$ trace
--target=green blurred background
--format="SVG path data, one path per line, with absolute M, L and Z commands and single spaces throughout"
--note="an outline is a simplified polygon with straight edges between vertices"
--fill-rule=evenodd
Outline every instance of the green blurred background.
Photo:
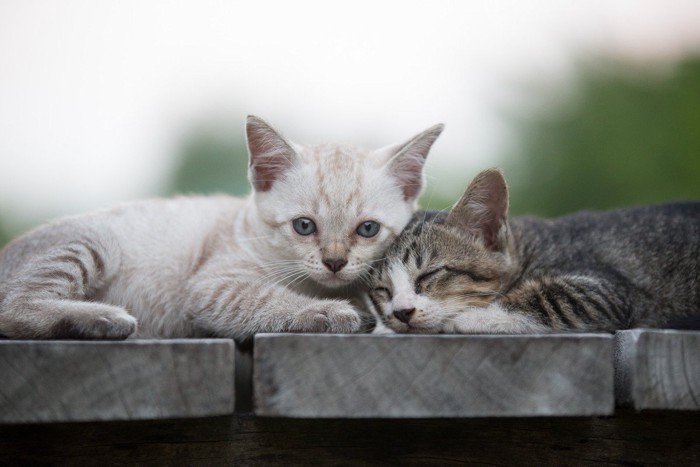
M 527 104 L 502 111 L 513 136 L 508 148 L 491 165 L 503 166 L 511 191 L 511 214 L 530 214 L 556 216 L 582 209 L 601 209 L 685 199 L 700 199 L 700 57 L 690 56 L 671 66 L 647 66 L 605 58 L 580 60 L 572 79 L 554 86 L 549 83 L 532 81 L 522 86 L 521 93 L 527 96 Z M 187 131 L 173 160 L 172 176 L 158 194 L 225 192 L 239 196 L 250 192 L 246 177 L 247 155 L 243 134 L 230 131 L 230 122 L 209 122 Z M 449 179 L 450 186 L 445 190 L 443 181 L 432 177 L 420 206 L 429 209 L 446 209 L 458 198 L 475 172 L 464 176 L 464 186 Z M 17 234 L 31 226 L 16 222 L 10 214 L 0 215 L 0 244 L 4 244 Z M 442 185 L 439 192 L 433 188 L 438 184 Z
M 691 56 L 679 62 L 676 66 L 662 69 L 625 65 L 608 60 L 588 61 L 580 65 L 574 81 L 563 99 L 549 97 L 551 89 L 533 90 L 539 110 L 514 116 L 511 120 L 517 136 L 514 146 L 502 159 L 511 188 L 511 206 L 513 212 L 554 216 L 582 209 L 600 209 L 685 199 L 700 199 L 700 58 Z
M 693 56 L 679 61 L 675 66 L 653 67 L 606 59 L 588 59 L 580 61 L 573 79 L 553 87 L 545 82 L 529 82 L 522 90 L 529 100 L 525 105 L 503 111 L 513 136 L 508 149 L 492 164 L 503 167 L 511 189 L 511 213 L 555 216 L 582 209 L 600 209 L 684 199 L 700 199 L 700 58 Z M 159 194 L 227 192 L 236 196 L 250 192 L 246 178 L 247 154 L 242 134 L 222 130 L 229 122 L 210 123 L 194 127 L 184 136 L 178 152 L 173 158 L 172 176 Z M 474 172 L 464 176 L 464 186 L 454 182 L 445 190 L 441 181 L 433 177 L 421 202 L 423 208 L 440 209 L 449 207 L 460 195 Z M 10 215 L 0 216 L 0 245 L 29 226 L 16 223 Z M 442 189 L 439 194 L 433 187 L 439 183 Z
M 510 146 L 493 164 L 503 167 L 511 190 L 511 213 L 556 216 L 582 209 L 601 209 L 685 199 L 700 199 L 700 57 L 690 57 L 670 68 L 634 66 L 607 59 L 581 61 L 573 80 L 554 90 L 545 83 L 529 82 L 522 93 L 529 95 L 529 102 L 520 108 L 503 110 L 515 137 Z M 211 125 L 196 128 L 185 138 L 171 182 L 163 194 L 225 192 L 241 196 L 249 191 L 246 178 L 247 155 L 244 139 Z M 444 182 L 433 177 L 421 201 L 421 207 L 428 209 L 445 209 L 453 204 L 466 186 L 459 186 L 452 179 L 450 189 L 437 192 L 433 187 Z

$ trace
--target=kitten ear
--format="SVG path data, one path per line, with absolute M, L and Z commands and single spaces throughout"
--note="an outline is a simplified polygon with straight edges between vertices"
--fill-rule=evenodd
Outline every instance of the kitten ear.
M 283 173 L 295 164 L 297 156 L 291 144 L 263 120 L 255 116 L 249 115 L 246 122 L 246 136 L 249 155 L 249 164 L 248 177 L 255 191 L 264 192 L 270 190 L 274 182 L 281 177 Z
M 389 174 L 398 180 L 399 184 L 403 191 L 404 199 L 407 201 L 416 199 L 422 190 L 424 183 L 423 169 L 425 161 L 431 147 L 443 130 L 444 124 L 438 124 L 428 129 L 417 135 L 405 143 L 388 147 L 380 150 L 389 159 L 386 164 Z
M 508 229 L 507 221 L 508 201 L 508 190 L 501 169 L 493 168 L 484 171 L 476 176 L 460 199 L 449 212 L 446 223 L 473 233 L 482 238 L 486 247 L 493 251 L 501 251 L 505 249 Z

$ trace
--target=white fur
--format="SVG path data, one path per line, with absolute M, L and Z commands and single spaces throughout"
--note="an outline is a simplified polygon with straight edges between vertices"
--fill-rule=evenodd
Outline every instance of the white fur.
M 516 310 L 507 310 L 497 303 L 491 303 L 487 308 L 467 308 L 449 320 L 445 320 L 443 332 L 450 333 L 484 333 L 507 334 L 546 333 L 552 330 L 534 319 Z
M 76 318 L 80 329 L 96 323 L 96 317 L 82 312 L 86 306 L 101 311 L 113 327 L 103 334 L 95 333 L 93 337 L 127 337 L 134 329 L 133 315 L 138 321 L 136 336 L 176 337 L 208 334 L 245 339 L 257 332 L 357 332 L 362 322 L 350 300 L 357 300 L 363 276 L 410 219 L 416 205 L 416 198 L 407 199 L 401 185 L 403 165 L 386 163 L 393 154 L 335 145 L 305 147 L 285 141 L 258 118 L 249 120 L 249 137 L 264 136 L 263 141 L 255 141 L 267 165 L 262 172 L 276 177 L 273 184 L 257 179 L 259 190 L 243 200 L 230 197 L 182 197 L 173 199 L 142 201 L 91 214 L 65 219 L 45 226 L 17 240 L 0 254 L 0 334 L 10 337 L 54 337 L 52 329 L 63 324 L 65 318 Z M 434 127 L 403 146 L 419 143 L 423 160 L 442 127 Z M 319 229 L 314 235 L 302 236 L 293 230 L 292 220 L 306 216 L 314 221 Z M 80 267 L 72 256 L 83 244 L 89 244 L 105 263 L 102 278 L 89 253 L 82 253 Z M 369 220 L 381 223 L 380 233 L 369 239 L 356 233 L 357 225 Z M 342 255 L 348 263 L 335 273 L 323 265 L 324 255 Z M 79 277 L 86 272 L 98 281 L 84 289 Z M 415 166 L 416 151 L 409 151 L 414 161 L 409 166 L 420 180 L 422 165 Z M 45 271 L 57 271 L 49 278 Z

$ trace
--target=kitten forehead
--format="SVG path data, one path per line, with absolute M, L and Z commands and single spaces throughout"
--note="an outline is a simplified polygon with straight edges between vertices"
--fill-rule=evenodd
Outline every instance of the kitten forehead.
M 426 220 L 421 220 L 408 225 L 401 234 L 393 243 L 386 254 L 388 261 L 386 270 L 392 262 L 397 261 L 405 265 L 406 270 L 413 274 L 417 274 L 429 268 L 448 264 L 454 267 L 459 267 L 476 264 L 483 266 L 490 264 L 494 261 L 501 262 L 504 258 L 499 259 L 485 251 L 470 234 L 466 234 L 451 226 L 443 223 L 439 215 Z
M 405 264 L 413 263 L 416 256 L 424 256 L 427 251 L 432 251 L 434 245 L 439 245 L 442 243 L 439 234 L 437 235 L 433 232 L 432 225 L 425 223 L 416 223 L 407 227 L 393 244 L 387 254 L 389 257 L 396 258 Z
M 272 188 L 275 198 L 275 217 L 279 223 L 300 216 L 308 216 L 321 223 L 318 230 L 323 234 L 342 235 L 351 234 L 360 222 L 367 220 L 377 221 L 394 236 L 398 235 L 412 211 L 412 206 L 403 200 L 402 191 L 386 173 L 371 151 L 353 146 L 328 144 L 316 146 L 296 147 L 304 163 L 290 170 L 284 178 Z
M 315 176 L 317 183 L 315 200 L 325 206 L 333 217 L 344 217 L 344 214 L 356 213 L 362 209 L 364 181 L 368 151 L 350 146 L 326 145 L 314 147 L 310 151 L 314 158 Z
M 319 145 L 297 145 L 296 148 L 299 155 L 302 160 L 307 163 L 311 163 L 323 166 L 330 170 L 338 170 L 360 164 L 371 163 L 372 159 L 372 151 L 362 147 L 352 145 L 340 144 L 321 144 Z M 372 164 L 377 166 L 377 163 Z

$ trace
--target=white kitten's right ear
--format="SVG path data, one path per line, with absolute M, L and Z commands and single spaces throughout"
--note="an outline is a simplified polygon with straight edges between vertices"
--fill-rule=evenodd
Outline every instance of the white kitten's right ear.
M 438 124 L 428 129 L 417 135 L 405 143 L 388 147 L 377 151 L 383 153 L 389 158 L 387 165 L 389 174 L 397 179 L 403 191 L 404 199 L 408 201 L 417 199 L 421 192 L 424 185 L 424 181 L 423 168 L 430 149 L 435 141 L 444 129 L 444 124 Z
M 286 170 L 295 165 L 297 155 L 291 144 L 263 120 L 258 117 L 249 115 L 246 124 L 246 135 L 249 154 L 249 164 L 248 177 L 255 191 L 265 192 L 271 189 L 274 182 L 280 178 Z
M 506 246 L 508 234 L 507 212 L 508 208 L 508 189 L 503 175 L 500 169 L 492 168 L 481 172 L 476 176 L 457 203 L 453 206 L 448 215 L 446 223 L 473 233 L 483 240 L 486 247 L 493 251 L 502 251 Z

